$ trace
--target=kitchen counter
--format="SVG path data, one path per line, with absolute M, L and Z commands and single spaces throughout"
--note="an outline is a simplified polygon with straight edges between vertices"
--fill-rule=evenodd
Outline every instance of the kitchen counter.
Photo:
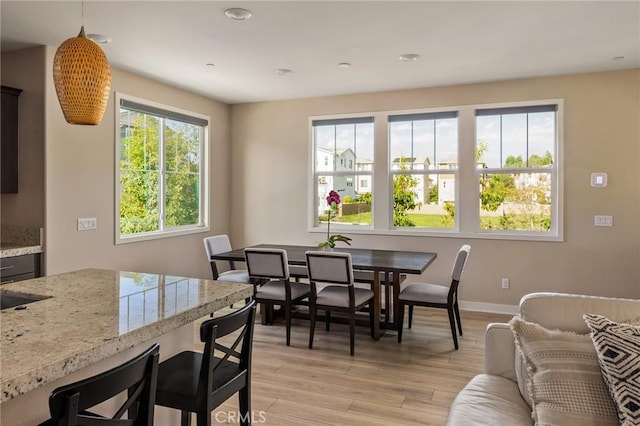
M 2 244 L 0 247 L 0 258 L 5 258 L 25 255 L 32 254 L 42 253 L 43 249 L 41 245 L 34 245 L 28 246 L 8 244 Z
M 43 228 L 17 226 L 4 224 L 0 224 L 0 258 L 12 257 L 33 254 L 43 253 Z
M 26 309 L 9 308 L 0 312 L 1 340 L 0 382 L 2 389 L 0 402 L 4 403 L 29 393 L 35 389 L 146 342 L 151 342 L 212 312 L 252 296 L 254 288 L 250 285 L 173 276 L 95 269 L 77 271 L 2 285 L 0 294 L 19 294 L 43 297 L 44 299 L 25 305 Z

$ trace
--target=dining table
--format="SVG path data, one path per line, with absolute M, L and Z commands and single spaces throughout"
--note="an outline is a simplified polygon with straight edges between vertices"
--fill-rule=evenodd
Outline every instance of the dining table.
M 437 253 L 433 252 L 409 251 L 385 249 L 374 249 L 342 247 L 333 249 L 336 251 L 350 253 L 355 275 L 359 272 L 370 272 L 371 280 L 367 280 L 371 285 L 374 296 L 373 323 L 374 327 L 373 334 L 374 339 L 378 340 L 385 329 L 397 329 L 400 315 L 398 298 L 400 293 L 401 279 L 408 274 L 420 276 L 437 257 Z M 260 244 L 249 247 L 256 248 L 265 248 L 282 249 L 286 251 L 289 264 L 297 266 L 306 266 L 306 251 L 323 251 L 314 246 L 269 244 Z M 222 260 L 234 262 L 244 262 L 244 250 L 249 246 L 220 253 L 211 256 L 211 260 Z M 392 298 L 391 309 L 385 305 L 386 312 L 385 321 L 381 321 L 381 287 L 383 283 L 392 286 Z

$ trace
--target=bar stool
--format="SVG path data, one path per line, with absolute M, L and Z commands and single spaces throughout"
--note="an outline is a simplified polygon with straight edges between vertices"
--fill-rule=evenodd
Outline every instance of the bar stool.
M 182 352 L 162 362 L 159 367 L 156 405 L 182 410 L 181 426 L 190 426 L 191 413 L 196 413 L 198 426 L 211 426 L 211 412 L 234 394 L 239 393 L 240 422 L 243 426 L 251 423 L 251 360 L 256 301 L 251 302 L 230 314 L 202 322 L 200 329 L 200 340 L 205 343 L 204 353 L 188 351 Z M 226 336 L 234 332 L 232 344 L 225 346 L 216 339 Z
M 97 375 L 80 381 L 56 388 L 49 396 L 49 405 L 51 418 L 39 426 L 96 426 L 153 425 L 159 354 L 159 345 L 155 344 L 144 352 L 128 362 Z M 111 418 L 102 417 L 87 410 L 125 391 L 129 394 L 127 399 Z M 122 418 L 127 411 L 127 418 Z

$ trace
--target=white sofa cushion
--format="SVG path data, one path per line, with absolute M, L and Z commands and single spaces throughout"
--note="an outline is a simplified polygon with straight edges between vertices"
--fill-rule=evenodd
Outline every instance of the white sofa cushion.
M 591 335 L 598 354 L 598 358 L 605 381 L 617 406 L 620 424 L 627 425 L 640 425 L 640 326 L 616 323 L 601 315 L 585 314 L 585 321 L 591 330 Z
M 471 424 L 475 426 L 518 425 L 532 425 L 531 410 L 520 396 L 515 382 L 503 377 L 485 374 L 481 374 L 474 377 L 456 397 L 451 405 L 447 422 L 447 426 L 467 426 Z
M 528 322 L 516 317 L 510 322 L 516 340 L 516 344 L 521 350 L 526 362 L 529 381 L 529 392 L 532 402 L 534 418 L 538 424 L 549 425 L 618 425 L 616 409 L 601 375 L 597 357 L 589 335 L 585 335 L 557 330 L 549 330 L 537 324 Z
M 532 293 L 522 297 L 519 307 L 520 317 L 527 321 L 536 323 L 548 329 L 557 329 L 585 334 L 590 332 L 583 319 L 584 313 L 589 313 L 603 315 L 614 321 L 627 322 L 631 319 L 637 318 L 640 313 L 640 300 L 632 299 L 608 298 L 593 296 L 557 293 Z

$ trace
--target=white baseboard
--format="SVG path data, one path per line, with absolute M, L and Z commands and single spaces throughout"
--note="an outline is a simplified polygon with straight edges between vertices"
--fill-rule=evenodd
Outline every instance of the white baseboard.
M 498 304 L 478 302 L 468 301 L 464 301 L 460 300 L 459 303 L 460 309 L 470 311 L 492 313 L 514 315 L 518 313 L 518 305 L 512 305 Z

